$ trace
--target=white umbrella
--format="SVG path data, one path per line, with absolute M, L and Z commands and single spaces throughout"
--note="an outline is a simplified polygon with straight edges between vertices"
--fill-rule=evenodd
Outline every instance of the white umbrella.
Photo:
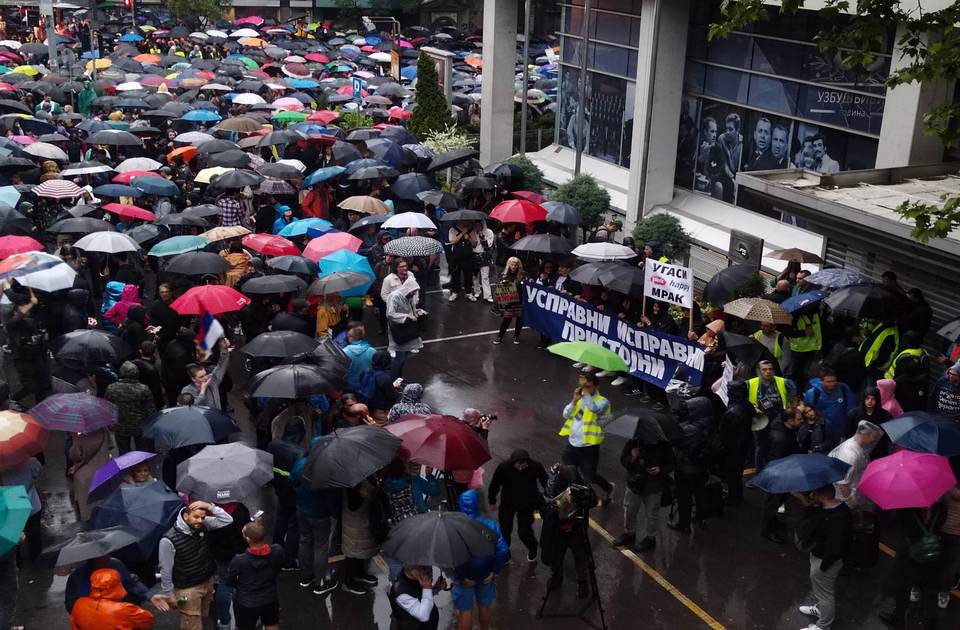
M 637 256 L 636 252 L 629 248 L 619 244 L 605 242 L 589 243 L 578 246 L 571 253 L 578 258 L 594 261 L 605 261 L 626 260 Z
M 285 62 L 308 63 L 305 58 L 298 55 L 287 55 L 284 59 Z
M 251 93 L 244 93 L 236 96 L 233 100 L 233 104 L 244 105 L 251 105 L 262 104 L 266 102 L 261 96 Z
M 96 161 L 89 161 L 70 164 L 66 169 L 61 172 L 61 176 L 66 177 L 81 175 L 111 172 L 114 170 L 109 166 Z
M 302 173 L 306 171 L 306 166 L 302 161 L 295 159 L 282 159 L 277 161 L 278 164 L 282 164 L 290 166 L 296 169 Z
M 14 50 L 18 50 L 22 45 L 22 43 L 14 40 L 0 40 L 0 46 L 10 48 Z
M 391 61 L 391 57 L 390 53 L 380 52 L 369 55 L 369 59 L 379 62 L 385 63 L 389 63 Z
M 153 159 L 142 157 L 129 158 L 118 164 L 115 170 L 120 173 L 124 173 L 130 171 L 153 171 L 161 168 L 163 164 Z
M 179 142 L 196 145 L 215 139 L 213 135 L 195 131 L 181 134 L 175 137 L 174 141 Z
M 424 214 L 417 212 L 402 212 L 391 217 L 381 225 L 385 229 L 396 228 L 438 229 L 436 225 Z
M 116 86 L 116 91 L 132 91 L 143 90 L 143 86 L 138 82 L 134 81 L 127 82 L 121 83 Z
M 38 157 L 51 160 L 62 161 L 69 161 L 68 155 L 61 149 L 55 145 L 44 142 L 37 142 L 24 147 L 24 151 L 29 154 Z
M 260 37 L 260 33 L 250 28 L 244 28 L 233 31 L 228 37 L 245 38 L 249 37 L 258 38 Z
M 86 251 L 93 251 L 106 253 L 136 252 L 141 248 L 134 240 L 125 234 L 118 232 L 104 232 L 95 232 L 85 236 L 73 243 L 76 248 Z
M 230 87 L 222 84 L 215 83 L 211 83 L 205 85 L 200 88 L 201 90 L 212 91 L 220 91 L 229 92 L 233 90 Z
M 265 83 L 266 86 L 275 91 L 283 91 L 291 89 L 289 86 L 281 84 L 275 83 L 271 83 L 267 82 L 269 83 Z
M 211 180 L 214 176 L 220 175 L 236 169 L 217 166 L 203 169 L 195 176 L 194 181 L 198 183 L 204 183 L 209 184 Z
M 67 263 L 61 263 L 50 268 L 26 274 L 17 278 L 18 284 L 34 289 L 50 292 L 72 288 L 77 274 Z
M 202 40 L 204 41 L 209 39 L 209 37 L 206 33 L 198 32 L 192 32 L 189 37 Z
M 206 33 L 212 37 L 227 39 L 229 36 L 226 32 L 218 30 L 207 30 Z

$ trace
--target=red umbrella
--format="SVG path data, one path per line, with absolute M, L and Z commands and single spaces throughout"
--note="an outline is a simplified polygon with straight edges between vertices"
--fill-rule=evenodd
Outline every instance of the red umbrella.
M 313 52 L 315 53 L 309 53 L 303 56 L 306 60 L 319 63 L 329 63 L 329 59 L 326 55 L 319 53 Z
M 509 200 L 499 203 L 490 213 L 491 218 L 497 219 L 503 223 L 530 223 L 546 220 L 547 211 L 539 205 L 525 199 Z
M 469 425 L 452 416 L 435 414 L 427 415 L 412 414 L 399 417 L 400 421 L 386 426 L 387 431 L 402 439 L 401 456 L 408 458 L 412 461 L 443 470 L 474 470 L 492 458 L 487 444 Z
M 309 122 L 319 122 L 322 124 L 326 125 L 340 118 L 340 114 L 334 111 L 326 110 L 322 110 L 312 113 L 306 120 Z
M 296 256 L 300 255 L 300 250 L 293 242 L 281 236 L 261 233 L 245 235 L 242 240 L 242 245 L 247 248 L 261 254 L 273 256 L 292 255 Z
M 14 254 L 44 250 L 43 245 L 31 237 L 25 236 L 7 235 L 0 237 L 0 259 L 4 259 Z
M 388 116 L 393 119 L 404 120 L 411 118 L 412 112 L 397 106 L 395 106 L 388 109 Z
M 203 285 L 191 288 L 173 302 L 170 307 L 182 315 L 199 315 L 205 310 L 215 315 L 227 312 L 239 311 L 252 300 L 234 289 L 224 285 Z
M 314 262 L 319 262 L 320 259 L 325 257 L 342 249 L 346 249 L 353 252 L 357 252 L 362 243 L 361 240 L 346 232 L 335 232 L 323 235 L 310 241 L 305 248 L 302 255 Z
M 102 209 L 125 218 L 137 220 L 152 221 L 156 218 L 154 213 L 145 209 L 129 204 L 111 203 L 102 206 Z
M 128 185 L 133 177 L 163 177 L 158 173 L 150 171 L 134 170 L 121 173 L 112 178 L 112 181 L 118 183 Z
M 34 455 L 44 451 L 49 435 L 48 430 L 41 426 L 31 415 L 10 410 L 0 411 L 0 469 L 8 469 L 21 464 Z
M 509 193 L 516 198 L 526 200 L 538 205 L 543 203 L 545 200 L 545 198 L 539 194 L 531 191 L 522 190 L 520 191 L 514 191 Z

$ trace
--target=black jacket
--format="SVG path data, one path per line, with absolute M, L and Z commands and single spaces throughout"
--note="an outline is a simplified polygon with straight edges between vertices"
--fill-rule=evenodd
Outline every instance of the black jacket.
M 636 494 L 654 494 L 662 492 L 665 478 L 673 471 L 675 462 L 672 448 L 669 443 L 661 442 L 653 445 L 647 444 L 638 439 L 631 439 L 625 444 L 620 457 L 621 464 L 626 470 L 628 474 L 627 487 Z M 635 460 L 631 460 L 630 454 L 633 448 L 640 448 L 640 456 Z M 655 475 L 648 474 L 647 469 L 652 467 L 660 468 L 659 473 Z
M 522 471 L 518 471 L 514 466 L 514 458 L 503 462 L 496 468 L 490 483 L 488 493 L 490 503 L 495 503 L 499 494 L 501 509 L 514 510 L 530 510 L 539 508 L 542 503 L 542 494 L 538 486 L 545 488 L 548 478 L 547 474 L 542 464 L 534 460 L 528 460 L 528 466 Z
M 164 400 L 162 379 L 158 368 L 155 359 L 148 359 L 141 357 L 132 361 L 138 370 L 138 380 L 149 387 L 153 396 L 156 408 L 161 409 L 165 407 Z
M 284 563 L 284 552 L 280 545 L 272 544 L 269 548 L 269 553 L 265 555 L 254 555 L 249 549 L 234 556 L 229 565 L 225 584 L 236 589 L 234 593 L 234 601 L 241 606 L 251 608 L 267 605 L 278 601 L 277 579 Z
M 852 515 L 848 506 L 844 503 L 840 503 L 837 507 L 822 510 L 812 536 L 813 547 L 811 552 L 813 556 L 821 559 L 821 570 L 826 571 L 837 561 L 843 559 L 849 550 L 852 536 Z

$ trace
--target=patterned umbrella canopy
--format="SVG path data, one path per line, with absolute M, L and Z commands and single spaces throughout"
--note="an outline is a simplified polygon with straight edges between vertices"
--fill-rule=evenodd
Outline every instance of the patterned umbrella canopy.
M 48 430 L 38 423 L 31 415 L 10 410 L 0 411 L 0 470 L 18 466 L 34 455 L 43 451 L 49 436 Z
M 723 308 L 724 312 L 746 320 L 790 325 L 793 321 L 792 317 L 781 305 L 762 298 L 740 298 L 725 304 Z
M 74 433 L 87 433 L 118 423 L 118 409 L 112 402 L 86 393 L 64 393 L 49 396 L 32 408 L 30 412 L 37 421 L 49 430 L 59 430 Z
M 410 257 L 420 257 L 438 254 L 443 250 L 442 245 L 434 239 L 418 236 L 405 236 L 391 241 L 386 244 L 384 248 L 385 253 L 395 256 Z

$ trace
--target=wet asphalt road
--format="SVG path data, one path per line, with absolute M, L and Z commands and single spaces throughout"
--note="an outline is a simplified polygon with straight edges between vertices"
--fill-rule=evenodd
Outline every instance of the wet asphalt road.
M 594 522 L 590 534 L 608 627 L 689 630 L 708 628 L 761 629 L 805 628 L 810 621 L 796 610 L 799 604 L 808 603 L 808 559 L 791 546 L 771 544 L 758 536 L 761 493 L 748 489 L 745 504 L 685 536 L 662 527 L 657 547 L 641 557 L 611 549 L 607 539 L 622 532 L 623 476 L 616 461 L 623 441 L 609 437 L 604 445 L 600 472 L 618 484 L 615 505 L 591 511 Z M 561 410 L 576 383 L 576 374 L 567 361 L 535 348 L 539 334 L 525 330 L 522 345 L 492 345 L 499 320 L 484 303 L 446 303 L 438 293 L 426 296 L 430 313 L 426 348 L 407 363 L 404 378 L 425 384 L 427 401 L 438 411 L 458 415 L 465 406 L 500 415 L 489 436 L 493 459 L 487 466 L 487 474 L 515 448 L 523 447 L 547 466 L 558 460 L 563 443 L 558 436 Z M 52 630 L 70 627 L 62 602 L 65 577 L 53 575 L 57 547 L 77 530 L 63 476 L 61 443 L 55 433 L 49 444 L 43 487 L 46 497 L 44 554 L 35 564 L 22 567 L 17 620 L 31 630 Z M 388 629 L 390 622 L 383 567 L 373 566 L 382 583 L 374 592 L 361 597 L 339 591 L 321 598 L 297 587 L 295 572 L 281 575 L 282 628 Z M 512 547 L 515 558 L 498 579 L 498 598 L 494 608 L 494 628 L 567 630 L 589 627 L 577 618 L 536 619 L 548 570 L 525 562 L 525 550 L 515 535 Z M 839 619 L 834 628 L 871 630 L 884 628 L 875 615 L 879 607 L 893 606 L 883 595 L 893 562 L 883 553 L 878 568 L 841 577 L 839 584 Z M 576 598 L 570 554 L 562 596 L 551 596 L 547 613 L 574 613 L 583 606 Z M 615 412 L 637 404 L 619 394 L 605 380 L 600 390 L 612 400 Z M 955 598 L 938 628 L 960 629 L 960 602 Z M 442 628 L 452 627 L 452 607 L 447 592 L 438 596 Z M 175 614 L 158 614 L 156 628 L 178 628 Z M 595 627 L 600 627 L 595 604 L 590 603 L 583 616 Z M 233 377 L 238 389 L 244 378 L 238 365 Z M 270 500 L 266 495 L 260 503 L 269 510 Z M 244 406 L 235 398 L 232 406 L 241 411 Z

